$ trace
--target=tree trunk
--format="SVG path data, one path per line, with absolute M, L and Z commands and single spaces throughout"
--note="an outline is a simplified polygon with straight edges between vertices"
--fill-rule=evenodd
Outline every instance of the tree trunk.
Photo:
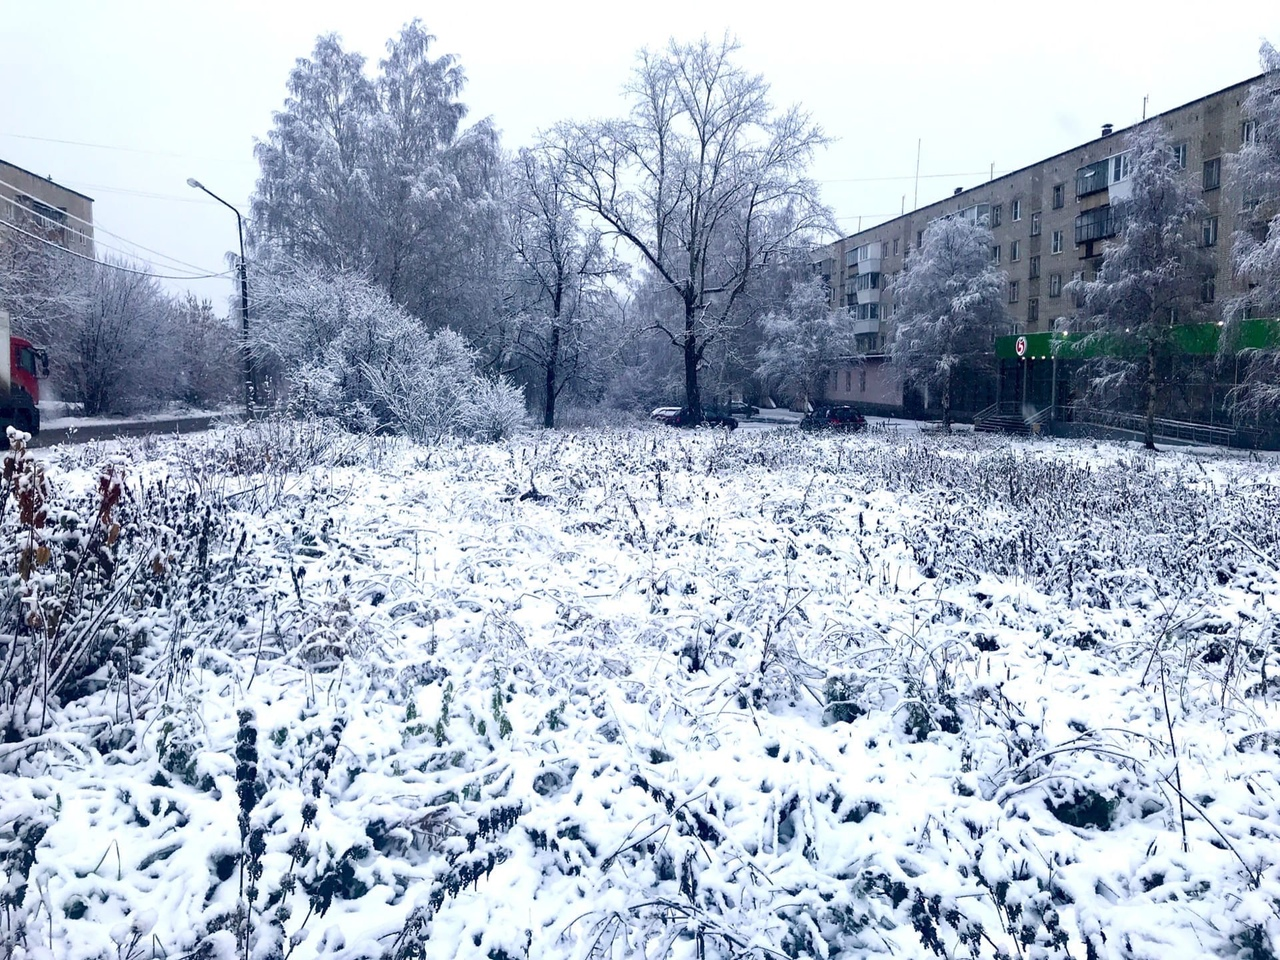
M 545 366 L 545 380 L 544 427 L 548 429 L 555 428 L 555 414 L 557 370 L 560 345 L 560 328 L 558 320 L 553 320 L 551 328 L 551 340 Z
M 694 303 L 686 302 L 683 348 L 685 375 L 686 404 L 691 414 L 692 423 L 697 424 L 702 422 L 703 414 L 698 377 L 698 357 Z
M 942 405 L 943 421 L 944 430 L 949 433 L 951 430 L 951 415 L 950 415 L 952 399 L 952 377 L 949 367 L 946 372 L 943 387 L 941 401 Z
M 1156 343 L 1154 338 L 1149 338 L 1147 343 L 1146 400 L 1144 440 L 1144 447 L 1149 450 L 1155 450 L 1154 435 L 1154 426 L 1157 395 L 1156 360 Z

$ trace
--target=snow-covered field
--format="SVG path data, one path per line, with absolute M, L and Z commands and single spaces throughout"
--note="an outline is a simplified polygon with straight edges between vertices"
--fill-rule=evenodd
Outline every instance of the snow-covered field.
M 893 432 L 817 438 L 795 430 L 679 432 L 661 428 L 526 435 L 507 443 L 427 448 L 270 424 L 142 445 L 113 455 L 128 492 L 103 513 L 99 446 L 39 450 L 51 487 L 49 522 L 21 580 L 21 552 L 34 535 L 10 502 L 4 515 L 9 634 L 0 638 L 0 957 L 576 958 L 637 957 L 1274 957 L 1280 934 L 1280 584 L 1280 466 L 1234 454 Z M 31 691 L 52 676 L 64 679 L 48 711 Z M 74 647 L 88 666 L 62 668 Z

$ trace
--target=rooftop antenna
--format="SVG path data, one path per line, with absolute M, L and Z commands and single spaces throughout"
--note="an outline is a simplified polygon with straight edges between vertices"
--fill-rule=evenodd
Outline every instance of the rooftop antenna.
M 1142 118 L 1144 122 L 1147 117 L 1147 108 L 1149 97 L 1149 93 L 1148 95 L 1144 95 L 1143 100 Z
M 915 176 L 915 181 L 913 199 L 913 210 L 918 209 L 918 187 L 922 138 L 918 139 L 917 160 Z

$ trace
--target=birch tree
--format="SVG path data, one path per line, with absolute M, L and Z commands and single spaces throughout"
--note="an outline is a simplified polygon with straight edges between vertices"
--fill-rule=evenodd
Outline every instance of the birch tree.
M 944 426 L 950 430 L 954 387 L 961 376 L 991 376 L 994 371 L 995 338 L 1007 329 L 1008 319 L 1004 304 L 1005 276 L 991 261 L 992 234 L 984 222 L 951 217 L 934 221 L 923 231 L 922 244 L 908 256 L 905 270 L 892 289 L 895 306 L 893 335 L 889 343 L 890 358 L 903 382 L 928 387 L 940 395 Z
M 1248 286 L 1245 293 L 1226 302 L 1224 334 L 1220 340 L 1222 354 L 1239 354 L 1245 362 L 1245 376 L 1233 395 L 1239 412 L 1251 414 L 1280 410 L 1280 346 L 1241 348 L 1242 320 L 1254 317 L 1280 317 L 1280 51 L 1264 40 L 1260 53 L 1264 74 L 1253 86 L 1243 106 L 1248 135 L 1233 164 L 1233 175 L 1246 211 L 1246 227 L 1233 235 L 1232 264 L 1238 279 Z
M 768 83 L 735 62 L 739 44 L 727 37 L 717 43 L 705 38 L 689 45 L 671 41 L 661 53 L 643 49 L 626 92 L 632 104 L 628 118 L 560 127 L 557 146 L 570 173 L 572 197 L 611 233 L 621 238 L 681 304 L 677 322 L 659 327 L 682 357 L 685 401 L 697 420 L 702 414 L 699 370 L 709 345 L 730 335 L 735 305 L 762 266 L 788 248 L 807 248 L 831 220 L 806 172 L 815 150 L 827 142 L 820 129 L 796 106 L 778 113 L 770 102 Z
M 319 37 L 312 57 L 299 59 L 288 80 L 288 96 L 266 139 L 254 147 L 261 171 L 252 203 L 252 242 L 260 255 L 275 249 L 289 259 L 365 275 L 413 315 L 433 326 L 481 324 L 498 293 L 498 283 L 488 272 L 493 260 L 482 254 L 501 241 L 500 161 L 496 131 L 486 119 L 464 129 L 467 110 L 459 99 L 466 77 L 454 57 L 434 54 L 434 39 L 416 19 L 387 44 L 387 54 L 370 77 L 364 56 L 345 50 L 336 34 Z
M 1178 165 L 1167 137 L 1157 121 L 1129 134 L 1130 196 L 1112 207 L 1122 222 L 1114 239 L 1107 244 L 1096 278 L 1074 280 L 1065 288 L 1082 305 L 1082 322 L 1104 346 L 1105 357 L 1093 363 L 1092 389 L 1103 395 L 1141 384 L 1145 447 L 1154 450 L 1154 423 L 1159 402 L 1159 364 L 1171 356 L 1174 325 L 1194 321 L 1202 311 L 1200 292 L 1210 266 L 1197 241 L 1203 207 L 1185 171 Z

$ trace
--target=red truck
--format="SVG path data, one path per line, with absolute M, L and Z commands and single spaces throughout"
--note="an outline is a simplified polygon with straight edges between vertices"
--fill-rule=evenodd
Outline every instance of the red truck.
M 8 365 L 0 364 L 0 423 L 0 431 L 11 425 L 34 436 L 40 429 L 39 391 L 38 378 L 48 374 L 48 354 L 24 338 L 11 335 L 9 313 L 0 308 L 0 342 L 8 341 L 10 356 Z M 6 444 L 0 443 L 1 450 Z

